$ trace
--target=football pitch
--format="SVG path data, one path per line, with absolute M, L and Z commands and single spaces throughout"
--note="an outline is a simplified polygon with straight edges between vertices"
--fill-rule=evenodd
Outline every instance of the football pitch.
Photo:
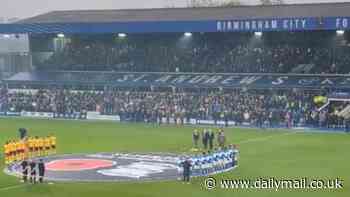
M 52 184 L 32 185 L 19 183 L 18 178 L 6 175 L 3 171 L 4 167 L 3 155 L 1 155 L 0 168 L 0 197 L 66 197 L 70 196 L 95 197 L 119 196 L 124 197 L 162 197 L 166 196 L 173 197 L 186 196 L 203 197 L 240 196 L 255 197 L 280 196 L 293 197 L 312 196 L 316 197 L 343 196 L 350 196 L 350 159 L 349 155 L 350 143 L 350 135 L 342 133 L 324 133 L 296 132 L 292 130 L 274 129 L 260 130 L 256 129 L 226 128 L 225 132 L 229 143 L 238 144 L 240 152 L 239 165 L 235 170 L 214 176 L 217 180 L 226 179 L 257 179 L 261 178 L 294 179 L 304 178 L 325 180 L 338 178 L 343 180 L 343 189 L 278 189 L 223 189 L 219 187 L 210 191 L 204 187 L 205 177 L 192 179 L 191 184 L 183 184 L 179 181 L 126 182 L 108 183 L 86 183 L 56 182 Z M 189 152 L 192 146 L 192 126 L 182 127 L 171 125 L 164 125 L 128 123 L 76 121 L 21 119 L 17 118 L 9 119 L 0 119 L 0 145 L 4 144 L 6 140 L 18 137 L 17 129 L 22 127 L 27 128 L 30 135 L 44 136 L 52 133 L 57 136 L 58 154 L 116 152 L 126 152 L 149 153 L 153 152 L 166 153 L 179 153 Z

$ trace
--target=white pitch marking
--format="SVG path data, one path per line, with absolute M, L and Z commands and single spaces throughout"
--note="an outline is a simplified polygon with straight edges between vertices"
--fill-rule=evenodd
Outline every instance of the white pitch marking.
M 16 185 L 2 188 L 0 188 L 0 191 L 4 191 L 13 189 L 20 188 L 26 186 L 26 184 L 19 184 L 21 185 Z

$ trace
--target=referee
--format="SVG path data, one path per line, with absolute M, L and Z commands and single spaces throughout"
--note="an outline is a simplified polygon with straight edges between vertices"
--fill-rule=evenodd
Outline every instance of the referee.
M 39 178 L 39 182 L 42 183 L 43 183 L 45 174 L 45 165 L 42 159 L 40 159 L 38 165 Z
M 30 170 L 30 174 L 29 172 L 30 176 L 30 183 L 36 184 L 37 167 L 37 165 L 35 161 L 33 159 L 29 164 Z

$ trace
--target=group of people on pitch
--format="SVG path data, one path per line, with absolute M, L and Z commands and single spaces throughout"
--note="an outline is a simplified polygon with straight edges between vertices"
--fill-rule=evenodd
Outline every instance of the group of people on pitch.
M 236 146 L 230 145 L 227 149 L 227 147 L 217 149 L 212 152 L 205 152 L 201 155 L 197 155 L 193 157 L 181 158 L 178 164 L 179 168 L 179 173 L 183 174 L 183 182 L 189 182 L 191 176 L 205 176 L 222 172 L 224 172 L 231 169 L 237 165 L 238 154 L 238 150 Z
M 22 178 L 23 182 L 27 183 L 29 179 L 30 184 L 31 183 L 36 184 L 37 182 L 42 183 L 43 183 L 45 175 L 45 170 L 46 172 L 44 161 L 41 159 L 37 160 L 24 160 L 21 162 Z
M 191 176 L 206 176 L 212 174 L 218 173 L 232 168 L 237 165 L 237 161 L 238 151 L 236 145 L 231 145 L 228 147 L 225 146 L 226 140 L 224 129 L 220 128 L 216 134 L 212 129 L 204 129 L 200 132 L 196 129 L 194 130 L 192 135 L 194 146 L 194 151 L 200 151 L 199 142 L 201 138 L 202 146 L 202 151 L 203 151 L 201 155 L 197 155 L 193 157 L 185 157 L 181 159 L 178 164 L 179 166 L 179 170 L 183 175 L 183 179 L 185 182 L 189 182 Z M 218 147 L 214 149 L 214 142 L 216 138 Z
M 25 159 L 38 157 L 45 156 L 56 153 L 56 137 L 52 135 L 45 137 L 25 137 L 19 140 L 10 140 L 5 143 L 3 148 L 4 150 L 5 160 L 5 164 L 8 165 L 12 164 L 13 162 L 17 162 L 25 160 Z
M 19 171 L 21 172 L 22 180 L 24 182 L 29 182 L 34 184 L 38 182 L 42 183 L 44 181 L 45 171 L 45 164 L 43 160 L 37 158 L 50 155 L 56 153 L 56 136 L 52 135 L 45 137 L 32 137 L 21 134 L 21 139 L 17 140 L 11 140 L 6 142 L 4 146 L 5 158 L 5 164 L 7 165 L 18 164 Z
M 200 148 L 199 146 L 200 138 L 203 146 L 202 148 L 205 150 L 213 150 L 214 146 L 214 142 L 215 138 L 217 139 L 217 143 L 219 147 L 224 148 L 226 140 L 226 137 L 223 128 L 220 128 L 218 132 L 216 133 L 213 132 L 212 129 L 205 129 L 200 133 L 197 128 L 194 130 L 192 135 L 194 147 L 195 150 L 199 150 Z

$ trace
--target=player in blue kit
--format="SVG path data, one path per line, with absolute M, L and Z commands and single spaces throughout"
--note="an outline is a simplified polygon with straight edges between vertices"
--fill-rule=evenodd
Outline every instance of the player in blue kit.
M 220 172 L 224 170 L 224 160 L 225 152 L 224 151 L 220 151 L 219 156 L 219 162 L 220 160 L 219 164 L 218 171 L 220 171 Z
M 207 157 L 206 159 L 208 164 L 207 163 L 208 167 L 208 174 L 210 174 L 214 172 L 214 158 L 212 154 L 209 153 L 211 152 L 208 152 Z
M 217 149 L 213 152 L 207 151 L 209 152 L 203 152 L 202 155 L 196 155 L 192 157 L 187 157 L 183 156 L 179 158 L 178 164 L 178 168 L 179 172 L 185 175 L 187 171 L 184 171 L 186 162 L 189 164 L 190 168 L 188 173 L 191 173 L 187 176 L 205 176 L 221 172 L 224 172 L 230 169 L 236 165 L 237 156 L 238 150 L 231 144 L 228 149 L 226 146 L 221 149 Z
M 210 170 L 209 168 L 210 168 L 209 160 L 209 156 L 204 152 L 202 158 L 202 167 L 203 173 L 204 175 L 208 175 Z
M 229 148 L 226 152 L 225 150 L 224 157 L 224 168 L 225 170 L 230 168 L 231 166 L 231 159 L 230 154 L 230 150 Z
M 204 152 L 201 157 L 201 164 L 202 174 L 205 175 L 207 174 L 207 170 L 206 172 L 207 169 L 206 162 L 206 155 Z
M 197 176 L 201 175 L 201 161 L 199 156 L 197 154 L 195 157 L 191 159 L 193 165 L 192 168 L 192 176 Z
M 213 170 L 211 171 L 215 171 L 214 172 L 218 170 L 219 168 L 220 159 L 219 161 L 220 158 L 218 157 L 220 156 L 219 154 L 220 152 L 216 149 L 214 153 L 212 154 L 213 164 Z
M 177 166 L 178 172 L 179 174 L 183 174 L 183 163 L 185 159 L 185 157 L 181 156 L 177 161 Z
M 218 158 L 217 152 L 215 152 L 211 155 L 212 157 L 213 162 L 212 160 L 213 163 L 212 164 L 212 171 L 216 171 L 217 170 Z
M 235 157 L 233 147 L 230 147 L 228 151 L 228 158 L 229 160 L 227 168 L 234 167 L 235 163 L 234 162 L 234 155 Z

